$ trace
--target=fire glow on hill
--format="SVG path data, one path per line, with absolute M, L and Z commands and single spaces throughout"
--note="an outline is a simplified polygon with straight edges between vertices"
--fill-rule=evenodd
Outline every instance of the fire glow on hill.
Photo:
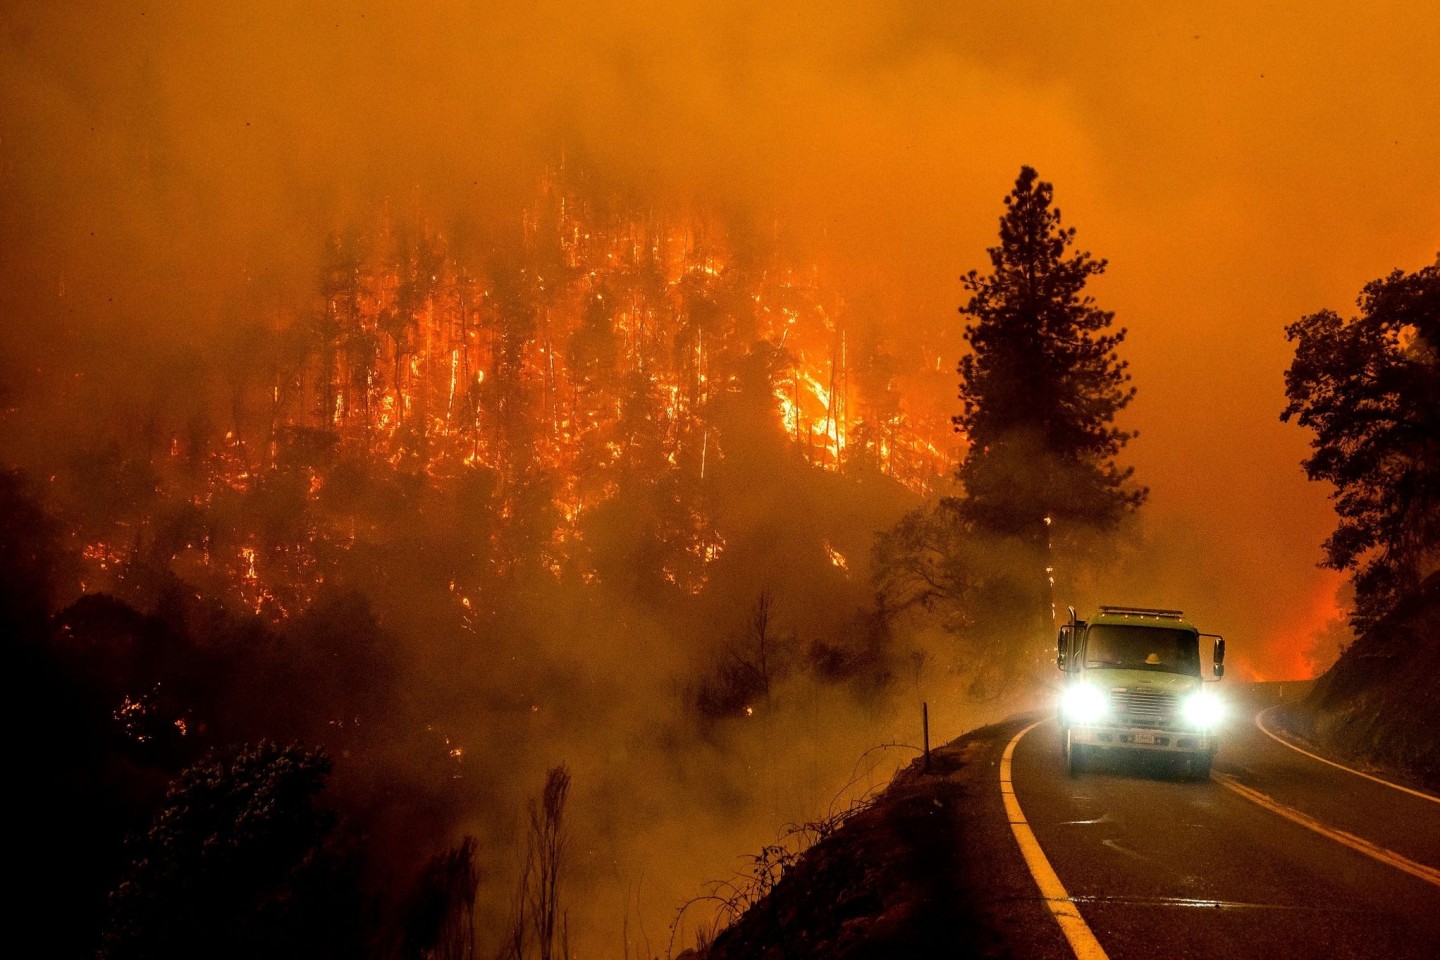
M 630 482 L 661 490 L 657 537 L 667 545 L 663 578 L 684 594 L 704 591 L 707 565 L 724 553 L 727 535 L 707 510 L 706 479 L 719 463 L 759 435 L 774 434 L 769 453 L 796 458 L 820 471 L 879 473 L 922 496 L 958 462 L 959 442 L 947 417 L 905 396 L 905 379 L 872 318 L 857 324 L 844 292 L 817 265 L 786 262 L 771 241 L 737 242 L 715 216 L 614 213 L 616 205 L 587 197 L 564 167 L 541 180 L 507 247 L 470 243 L 422 219 L 378 211 L 373 223 L 334 232 L 328 242 L 315 298 L 256 320 L 243 357 L 229 358 L 213 411 L 151 442 L 158 491 L 188 498 L 197 513 L 177 521 L 135 515 L 118 524 L 123 533 L 84 544 L 87 589 L 106 589 L 124 575 L 124 559 L 147 540 L 164 546 L 165 561 L 185 579 L 239 599 L 258 614 L 279 619 L 306 605 L 327 574 L 326 557 L 360 546 L 376 532 L 359 528 L 349 491 L 376 466 L 433 489 L 466 485 L 489 502 L 496 520 L 471 547 L 503 578 L 529 549 L 554 578 L 593 583 L 600 577 L 586 547 L 586 518 Z M 231 530 L 197 516 L 256 492 L 330 506 L 328 526 L 302 521 L 299 529 Z M 460 574 L 449 587 L 466 611 L 478 600 Z M 938 352 L 916 365 L 928 372 L 948 365 Z M 846 557 L 825 543 L 832 564 L 846 569 Z

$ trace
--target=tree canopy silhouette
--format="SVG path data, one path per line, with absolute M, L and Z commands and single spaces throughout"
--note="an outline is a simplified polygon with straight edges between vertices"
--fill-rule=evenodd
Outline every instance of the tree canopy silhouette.
M 958 474 L 966 493 L 959 510 L 976 535 L 997 542 L 997 566 L 980 579 L 976 618 L 989 644 L 1002 644 L 1013 657 L 1051 624 L 1057 535 L 1074 542 L 1087 531 L 1109 530 L 1144 501 L 1148 491 L 1129 482 L 1134 468 L 1120 468 L 1115 459 L 1134 434 L 1115 427 L 1115 417 L 1135 396 L 1126 363 L 1116 353 L 1127 331 L 1112 329 L 1113 313 L 1100 309 L 1084 290 L 1090 278 L 1104 273 L 1107 263 L 1073 247 L 1077 231 L 1062 224 L 1061 210 L 1053 206 L 1053 187 L 1028 166 L 1021 168 L 999 224 L 1000 243 L 988 250 L 991 272 L 971 271 L 961 279 L 971 297 L 959 311 L 972 319 L 964 335 L 972 350 L 958 364 L 963 412 L 953 419 L 969 444 Z
M 1147 491 L 1129 483 L 1134 468 L 1119 468 L 1115 458 L 1134 434 L 1115 427 L 1115 417 L 1135 396 L 1127 366 L 1117 353 L 1127 331 L 1112 329 L 1113 313 L 1099 309 L 1085 290 L 1089 278 L 1104 273 L 1106 262 L 1072 249 L 1077 231 L 1062 226 L 1061 211 L 1052 205 L 1053 187 L 1024 166 L 1005 202 L 998 245 L 989 249 L 990 273 L 971 271 L 961 279 L 972 297 L 959 311 L 972 319 L 964 335 L 972 350 L 958 365 L 963 413 L 953 419 L 970 444 L 958 474 L 966 489 L 965 512 L 985 531 L 1044 540 L 1047 524 L 1082 524 L 1109 529 L 1145 499 Z
M 188 769 L 173 783 L 148 833 L 131 841 L 135 859 L 110 900 L 111 917 L 100 955 L 111 960 L 130 957 L 325 957 L 353 955 L 363 938 L 358 895 L 350 885 L 354 875 L 328 841 L 337 818 L 315 803 L 331 767 L 323 751 L 265 741 L 227 755 L 217 754 Z
M 1355 571 L 1356 626 L 1362 629 L 1383 615 L 1440 565 L 1440 258 L 1412 275 L 1398 270 L 1365 286 L 1358 300 L 1360 315 L 1346 319 L 1328 309 L 1306 316 L 1286 327 L 1287 338 L 1295 344 L 1295 356 L 1285 376 L 1288 402 L 1280 418 L 1313 429 L 1312 455 L 1302 463 L 1310 479 L 1332 482 L 1339 525 L 1324 545 L 1326 567 Z
M 1093 533 L 1112 530 L 1148 496 L 1116 458 L 1134 434 L 1115 426 L 1115 418 L 1135 397 L 1126 363 L 1117 355 L 1127 331 L 1112 328 L 1113 313 L 1100 309 L 1086 292 L 1088 279 L 1103 273 L 1107 264 L 1073 248 L 1077 231 L 1064 226 L 1049 183 L 1039 180 L 1035 169 L 1022 167 L 999 224 L 999 245 L 989 248 L 990 272 L 971 271 L 961 279 L 971 297 L 959 312 L 970 319 L 964 335 L 971 349 L 958 363 L 963 411 L 952 419 L 969 446 L 956 474 L 964 489 L 964 497 L 943 498 L 935 508 L 914 513 L 878 540 L 876 551 L 877 586 L 890 610 L 916 606 L 943 608 L 945 624 L 970 639 L 979 658 L 980 688 L 991 689 L 1013 676 L 1022 655 L 1049 627 L 1056 562 L 1051 547 L 1062 542 L 1073 549 Z

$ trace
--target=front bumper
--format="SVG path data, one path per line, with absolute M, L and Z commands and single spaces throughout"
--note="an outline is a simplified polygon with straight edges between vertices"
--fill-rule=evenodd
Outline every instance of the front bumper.
M 1090 726 L 1070 725 L 1070 744 L 1091 747 L 1192 754 L 1214 754 L 1218 745 L 1218 739 L 1213 731 L 1094 725 Z

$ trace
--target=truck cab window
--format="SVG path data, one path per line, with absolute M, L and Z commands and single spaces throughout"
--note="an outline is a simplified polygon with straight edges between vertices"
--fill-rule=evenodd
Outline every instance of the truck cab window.
M 1125 669 L 1153 670 L 1199 676 L 1200 668 L 1198 635 L 1187 630 L 1157 628 L 1152 626 L 1096 625 L 1087 630 L 1085 666 L 1091 668 L 1111 667 Z

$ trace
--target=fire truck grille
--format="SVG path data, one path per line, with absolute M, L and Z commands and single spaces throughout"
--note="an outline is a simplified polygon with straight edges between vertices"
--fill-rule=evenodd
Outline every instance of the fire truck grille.
M 1176 719 L 1178 712 L 1178 702 L 1176 697 L 1170 693 L 1141 690 L 1118 690 L 1111 693 L 1112 712 L 1116 716 L 1134 724 L 1148 726 L 1168 726 Z

